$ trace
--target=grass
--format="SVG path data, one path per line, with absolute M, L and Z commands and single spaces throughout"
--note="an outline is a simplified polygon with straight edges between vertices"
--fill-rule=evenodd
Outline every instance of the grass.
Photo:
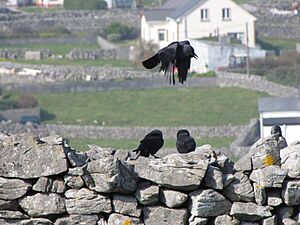
M 263 49 L 272 50 L 272 46 L 273 48 L 273 50 L 279 49 L 282 50 L 295 50 L 296 48 L 296 44 L 299 43 L 300 43 L 300 39 L 292 39 L 294 40 L 288 39 L 287 39 L 269 38 L 261 38 L 257 40 L 259 44 L 260 42 L 261 44 Z
M 99 125 L 103 124 L 107 126 L 195 126 L 203 125 L 208 126 L 229 125 L 227 124 L 239 125 L 248 123 L 250 118 L 258 118 L 258 110 L 257 101 L 259 97 L 267 96 L 267 94 L 239 88 L 171 88 L 148 90 L 121 90 L 102 92 L 72 93 L 54 94 L 34 94 L 44 112 L 42 115 L 43 122 L 48 123 L 56 123 L 86 125 L 95 125 L 95 120 Z
M 41 7 L 33 6 L 29 6 L 27 7 L 20 7 L 19 10 L 23 12 L 32 13 L 50 13 L 62 11 L 65 10 L 61 7 L 55 7 L 51 8 Z
M 73 139 L 73 138 L 68 140 L 71 147 L 76 149 L 77 150 L 84 151 L 88 149 L 87 145 L 90 144 L 95 144 L 102 147 L 111 147 L 117 149 L 128 149 L 132 150 L 138 147 L 139 141 L 140 140 L 132 140 L 122 139 L 118 140 L 104 139 L 77 139 L 79 138 Z M 226 137 L 222 138 L 210 138 L 196 139 L 197 146 L 200 146 L 206 144 L 211 144 L 213 148 L 214 146 L 215 148 L 222 147 L 229 147 L 229 146 L 235 139 L 235 137 Z M 174 139 L 165 139 L 165 140 L 163 148 L 176 148 L 176 140 Z
M 47 45 L 43 44 L 31 44 L 23 45 L 5 46 L 1 46 L 0 49 L 18 49 L 22 48 L 31 49 L 47 49 L 51 50 L 54 54 L 65 55 L 75 48 L 92 49 L 100 48 L 98 44 L 94 43 L 96 44 L 82 44 L 74 46 L 74 44 L 62 44 L 64 45 L 50 44 Z

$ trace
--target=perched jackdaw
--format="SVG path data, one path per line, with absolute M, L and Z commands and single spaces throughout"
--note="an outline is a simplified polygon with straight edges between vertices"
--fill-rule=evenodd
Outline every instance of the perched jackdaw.
M 163 145 L 164 143 L 163 136 L 161 131 L 156 129 L 157 130 L 153 130 L 144 137 L 140 142 L 140 144 L 136 150 L 132 150 L 137 153 L 137 157 L 134 159 L 136 159 L 140 156 L 148 157 L 151 155 L 155 157 L 155 155 L 158 151 Z
M 279 149 L 283 149 L 283 148 L 287 147 L 287 143 L 285 138 L 282 135 L 281 127 L 277 125 L 276 125 L 271 128 L 271 133 L 273 136 L 274 134 L 277 141 Z
M 182 129 L 177 132 L 177 136 L 176 147 L 179 153 L 188 153 L 194 151 L 195 151 L 196 145 L 194 138 L 190 136 L 190 134 L 188 130 Z
M 171 82 L 171 76 L 172 74 L 173 86 L 175 83 L 175 75 L 174 77 L 175 67 L 176 67 L 178 71 L 178 76 L 179 82 L 183 84 L 187 77 L 188 69 L 190 69 L 191 58 L 195 58 L 199 57 L 195 54 L 194 49 L 190 44 L 190 42 L 186 40 L 186 41 L 177 42 L 173 42 L 164 48 L 160 49 L 156 54 L 148 59 L 143 61 L 142 63 L 145 68 L 150 69 L 155 68 L 160 62 L 160 71 L 164 71 L 165 74 L 169 73 L 170 84 Z

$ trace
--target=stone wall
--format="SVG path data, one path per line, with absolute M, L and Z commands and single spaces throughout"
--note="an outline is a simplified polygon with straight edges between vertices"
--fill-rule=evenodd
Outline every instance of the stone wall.
M 300 144 L 296 143 L 280 150 L 275 135 L 260 140 L 253 145 L 249 153 L 235 164 L 224 155 L 216 154 L 209 145 L 198 147 L 195 152 L 187 154 L 171 154 L 158 159 L 140 157 L 136 160 L 131 160 L 129 152 L 111 149 L 106 149 L 93 145 L 84 153 L 71 150 L 64 140 L 58 136 L 39 138 L 28 133 L 15 135 L 0 133 L 0 225 L 16 224 L 63 225 L 123 225 L 127 224 L 146 225 L 191 225 L 208 224 L 223 225 L 240 224 L 263 225 L 299 224 L 300 220 Z
M 32 53 L 33 52 L 38 53 L 38 58 L 36 58 L 37 60 L 50 57 L 51 55 L 52 57 L 52 51 L 48 49 L 30 49 L 20 48 L 16 49 L 14 48 L 12 49 L 0 49 L 0 58 L 13 59 L 29 59 L 28 57 L 28 53 Z M 26 56 L 27 54 L 27 58 Z

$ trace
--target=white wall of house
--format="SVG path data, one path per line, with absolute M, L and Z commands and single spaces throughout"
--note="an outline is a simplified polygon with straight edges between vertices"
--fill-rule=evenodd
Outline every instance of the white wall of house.
M 264 112 L 260 113 L 260 120 L 261 134 L 261 138 L 268 136 L 271 134 L 271 127 L 278 124 L 268 125 L 269 126 L 263 125 L 263 119 L 274 118 L 300 118 L 300 112 L 298 111 L 282 111 L 278 112 L 274 111 L 276 112 Z M 286 139 L 288 145 L 296 141 L 300 141 L 300 125 L 298 124 L 282 124 L 284 125 L 280 125 L 282 132 L 282 134 Z
M 64 2 L 64 0 L 36 0 L 36 4 L 40 6 L 48 7 L 59 6 L 63 6 Z

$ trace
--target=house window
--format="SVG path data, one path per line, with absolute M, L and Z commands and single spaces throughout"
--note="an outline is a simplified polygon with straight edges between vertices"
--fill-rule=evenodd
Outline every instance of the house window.
M 207 9 L 201 9 L 200 14 L 201 21 L 208 21 L 209 19 L 209 10 Z
M 231 20 L 231 12 L 230 8 L 223 8 L 222 11 L 222 19 L 225 20 Z
M 158 40 L 161 41 L 167 41 L 167 31 L 164 29 L 159 29 L 158 32 Z

